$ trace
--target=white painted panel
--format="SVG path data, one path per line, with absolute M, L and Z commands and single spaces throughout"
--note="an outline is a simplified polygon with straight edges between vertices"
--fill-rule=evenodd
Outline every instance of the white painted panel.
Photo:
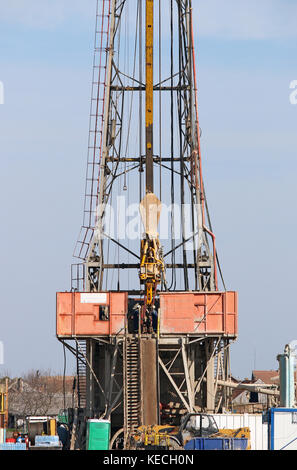
M 235 429 L 243 427 L 247 427 L 250 428 L 251 434 L 251 450 L 268 450 L 268 424 L 262 422 L 262 415 L 250 414 L 215 414 L 214 417 L 217 423 L 219 429 Z
M 275 410 L 274 413 L 273 438 L 274 438 L 274 450 L 278 450 L 282 449 L 287 450 L 297 450 L 297 424 L 295 418 L 294 413 L 290 411 L 279 411 Z
M 81 296 L 81 303 L 100 304 L 107 304 L 107 294 L 105 293 L 82 293 Z

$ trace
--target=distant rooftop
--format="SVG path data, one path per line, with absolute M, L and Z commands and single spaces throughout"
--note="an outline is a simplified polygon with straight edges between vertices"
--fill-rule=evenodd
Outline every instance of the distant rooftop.
M 279 371 L 277 370 L 253 370 L 252 373 L 252 380 L 260 380 L 265 384 L 277 385 L 279 382 Z
M 266 384 L 277 385 L 279 384 L 279 370 L 255 370 L 253 371 L 252 372 L 252 380 L 260 380 L 264 383 Z M 297 371 L 295 371 L 295 382 L 297 382 Z

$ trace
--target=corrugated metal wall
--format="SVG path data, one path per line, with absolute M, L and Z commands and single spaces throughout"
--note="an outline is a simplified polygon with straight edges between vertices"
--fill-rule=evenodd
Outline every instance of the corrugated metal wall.
M 297 450 L 297 410 L 271 409 L 273 415 L 271 418 L 271 442 L 273 450 Z
M 219 429 L 235 429 L 243 427 L 249 427 L 251 432 L 251 450 L 268 450 L 268 424 L 263 422 L 262 415 L 242 414 L 216 414 L 214 416 L 217 423 Z

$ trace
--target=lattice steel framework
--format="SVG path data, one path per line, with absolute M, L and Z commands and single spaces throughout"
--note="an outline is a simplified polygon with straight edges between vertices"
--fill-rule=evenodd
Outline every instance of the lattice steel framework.
M 133 203 L 138 207 L 147 191 L 148 156 L 145 141 L 146 134 L 144 114 L 147 89 L 145 53 L 147 45 L 145 39 L 145 6 L 154 0 L 98 0 L 97 4 L 94 67 L 83 226 L 74 254 L 82 263 L 73 267 L 72 289 L 88 292 L 115 291 L 127 291 L 132 303 L 140 302 L 144 294 L 138 276 L 140 261 L 139 246 L 141 235 L 133 241 L 125 229 L 119 218 L 125 207 Z M 194 46 L 193 41 L 192 0 L 161 0 L 155 3 L 154 60 L 153 90 L 154 108 L 151 175 L 156 195 L 170 211 L 163 210 L 161 217 L 169 223 L 167 236 L 160 235 L 166 267 L 166 281 L 159 286 L 162 291 L 215 291 L 224 285 L 218 261 L 214 236 L 210 221 L 203 181 Z M 156 365 L 159 399 L 168 399 L 168 392 L 173 397 L 172 402 L 185 411 L 202 410 L 218 410 L 228 405 L 229 395 L 218 383 L 230 378 L 229 339 L 222 336 L 189 338 L 182 336 L 169 339 L 159 338 L 156 342 L 158 360 Z M 127 366 L 125 362 L 126 338 L 114 339 L 86 338 L 86 358 L 80 360 L 85 363 L 87 379 L 86 407 L 92 415 L 99 407 L 104 416 L 109 416 L 115 410 L 123 415 L 122 396 L 127 396 Z M 104 379 L 99 376 L 104 362 Z M 118 428 L 123 424 L 123 418 L 118 418 Z
M 96 40 L 87 173 L 83 228 L 74 254 L 88 264 L 86 290 L 101 291 L 104 285 L 104 274 L 106 270 L 130 269 L 138 270 L 139 263 L 126 262 L 127 253 L 137 260 L 139 256 L 136 250 L 129 249 L 125 240 L 105 233 L 103 219 L 107 225 L 106 204 L 113 204 L 114 195 L 125 194 L 123 187 L 129 192 L 130 202 L 140 202 L 145 193 L 144 174 L 146 163 L 144 148 L 144 95 L 145 89 L 143 23 L 145 2 L 138 1 L 134 13 L 128 10 L 129 0 L 119 1 L 98 1 L 98 12 L 101 4 L 102 14 L 97 14 Z M 205 215 L 207 207 L 202 177 L 200 143 L 193 56 L 191 1 L 160 1 L 161 8 L 165 9 L 168 2 L 172 14 L 168 16 L 171 39 L 169 43 L 170 56 L 162 64 L 161 57 L 165 54 L 159 40 L 159 76 L 155 74 L 154 97 L 158 104 L 158 119 L 155 112 L 154 132 L 160 135 L 159 142 L 155 137 L 153 154 L 155 181 L 160 187 L 158 195 L 164 204 L 180 206 L 179 221 L 174 213 L 169 221 L 168 240 L 164 240 L 165 259 L 170 276 L 169 290 L 215 290 L 217 286 L 215 239 Z M 129 26 L 134 18 L 136 31 L 134 38 L 123 39 L 123 18 L 128 16 Z M 133 61 L 122 58 L 127 52 L 129 46 L 134 55 Z M 178 281 L 176 272 L 179 268 L 183 271 L 182 282 Z M 182 227 L 179 241 L 175 232 L 176 226 Z M 118 264 L 111 262 L 119 248 Z M 129 43 L 125 51 L 121 53 L 121 42 Z M 125 179 L 122 188 L 116 187 L 116 181 Z M 134 148 L 127 142 L 129 138 L 135 140 Z M 166 111 L 170 126 L 161 113 Z M 133 189 L 128 185 L 133 177 Z M 188 221 L 191 225 L 190 237 L 188 228 Z M 192 249 L 187 248 L 191 242 Z

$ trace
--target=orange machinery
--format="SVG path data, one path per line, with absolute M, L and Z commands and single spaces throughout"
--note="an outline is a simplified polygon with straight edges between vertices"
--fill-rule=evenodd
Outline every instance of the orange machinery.
M 170 335 L 185 334 L 189 335 L 210 334 L 221 335 L 233 338 L 237 336 L 238 328 L 237 292 L 178 292 L 176 293 L 160 293 L 159 330 L 160 335 Z M 82 293 L 76 292 L 57 293 L 57 336 L 63 338 L 70 338 L 76 336 L 102 336 L 125 335 L 125 321 L 128 311 L 128 292 L 120 292 Z

